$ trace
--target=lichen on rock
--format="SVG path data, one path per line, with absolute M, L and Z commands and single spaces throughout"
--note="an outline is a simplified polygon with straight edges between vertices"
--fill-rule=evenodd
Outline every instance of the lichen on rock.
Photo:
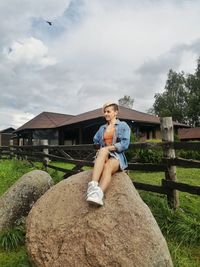
M 0 201 L 0 230 L 1 232 L 4 228 L 8 228 L 23 220 L 28 214 L 34 203 L 53 185 L 53 181 L 50 175 L 46 172 L 38 170 L 34 170 L 25 174 L 20 178 L 1 196 Z

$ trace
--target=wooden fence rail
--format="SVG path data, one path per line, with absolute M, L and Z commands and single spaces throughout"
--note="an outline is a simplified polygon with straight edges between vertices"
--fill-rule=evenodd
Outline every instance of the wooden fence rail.
M 164 172 L 165 176 L 165 179 L 161 179 L 161 185 L 154 185 L 145 183 L 141 183 L 133 181 L 134 186 L 138 189 L 167 195 L 169 206 L 175 209 L 179 206 L 179 201 L 177 190 L 193 194 L 200 195 L 200 186 L 195 186 L 177 182 L 176 179 L 176 166 L 180 166 L 186 168 L 200 168 L 200 161 L 191 159 L 185 159 L 176 157 L 175 150 L 185 150 L 200 151 L 200 142 L 174 142 L 173 137 L 173 128 L 171 119 L 167 118 L 161 122 L 162 138 L 162 142 L 156 143 L 150 143 L 146 142 L 138 143 L 131 143 L 129 147 L 129 151 L 152 149 L 163 149 L 163 158 L 161 163 L 145 163 L 129 160 L 128 170 L 136 170 L 148 172 Z M 44 163 L 45 168 L 51 168 L 65 173 L 64 177 L 66 178 L 71 175 L 81 171 L 83 166 L 93 166 L 96 152 L 94 146 L 91 144 L 77 145 L 47 145 L 47 141 L 46 139 L 43 145 L 36 145 L 32 146 L 28 145 L 22 146 L 0 146 L 0 159 L 9 158 L 27 159 L 27 160 L 32 161 L 36 160 Z M 74 168 L 71 170 L 60 167 L 54 166 L 51 161 L 65 162 L 74 164 Z
M 92 144 L 86 145 L 79 145 L 51 146 L 47 145 L 33 146 L 22 146 L 20 147 L 16 146 L 0 147 L 0 157 L 2 158 L 15 157 L 23 159 L 42 161 L 46 157 L 51 160 L 56 161 L 70 163 L 74 164 L 75 168 L 71 170 L 52 165 L 50 162 L 44 162 L 46 168 L 51 168 L 65 173 L 65 178 L 71 175 L 81 171 L 83 166 L 93 166 L 93 163 L 95 152 L 94 148 Z M 200 168 L 200 161 L 190 159 L 174 158 L 163 158 L 162 162 L 161 164 L 133 162 L 128 163 L 128 170 L 133 170 L 159 172 L 165 172 L 168 170 L 168 166 L 181 166 L 187 168 Z M 141 183 L 133 181 L 134 186 L 138 189 L 163 194 L 170 195 L 171 190 L 176 190 L 186 192 L 192 194 L 200 195 L 200 186 L 193 186 L 186 184 L 168 180 L 162 179 L 162 185 L 154 185 L 145 183 Z M 175 146 L 179 149 L 187 148 L 187 150 L 194 147 L 194 143 L 190 142 L 177 145 L 177 141 L 175 144 L 172 142 L 164 142 L 162 143 L 141 143 L 136 143 L 130 144 L 129 150 L 142 149 L 156 148 L 160 147 L 164 148 L 175 147 Z M 87 152 L 91 159 L 86 160 L 74 158 L 68 154 L 75 151 L 81 158 L 81 152 Z M 199 147 L 200 142 L 195 142 L 195 148 Z M 48 154 L 44 153 L 44 149 L 48 149 L 49 153 Z M 55 155 L 55 151 L 58 155 Z
M 164 158 L 163 156 L 162 163 L 158 164 L 159 163 L 145 163 L 133 162 L 135 163 L 130 162 L 129 165 L 128 169 L 131 170 L 135 170 L 154 171 L 152 172 L 158 171 L 158 172 L 162 171 L 166 171 L 169 165 L 176 166 L 181 166 L 185 168 L 200 168 L 200 161 L 191 159 L 185 159 L 176 157 L 174 158 Z M 38 147 L 32 146 L 24 147 L 13 147 L 15 149 L 11 150 L 10 149 L 11 147 L 0 147 L 0 158 L 9 156 L 10 157 L 13 153 L 13 157 L 18 156 L 24 158 L 22 157 L 28 156 L 26 157 L 32 156 L 38 158 L 43 158 L 47 155 L 43 152 L 37 151 L 38 149 L 39 148 L 47 149 L 51 151 L 54 151 L 55 147 L 53 146 L 38 146 Z M 63 150 L 59 150 L 61 155 L 50 154 L 49 152 L 48 156 L 50 159 L 54 159 L 56 161 L 62 161 L 76 164 L 76 158 L 72 157 L 67 153 Z M 89 153 L 88 156 L 90 158 L 94 157 L 95 153 L 94 148 L 92 151 L 91 146 L 92 145 L 88 145 L 89 150 L 86 150 L 87 145 L 85 145 L 84 150 L 93 153 Z M 79 160 L 84 164 L 90 166 L 93 164 L 90 160 Z M 81 152 L 84 149 L 80 149 L 79 145 L 75 145 L 74 147 L 73 145 L 73 151 Z M 68 151 L 68 147 L 66 145 L 65 147 L 66 151 Z M 132 149 L 133 148 L 135 144 L 131 144 Z M 57 146 L 55 151 L 57 151 L 58 153 L 58 147 Z M 71 146 L 69 151 L 72 151 Z

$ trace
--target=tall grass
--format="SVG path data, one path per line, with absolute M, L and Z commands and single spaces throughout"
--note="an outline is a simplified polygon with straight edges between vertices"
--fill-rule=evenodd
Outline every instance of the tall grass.
M 18 226 L 10 229 L 5 230 L 0 233 L 0 248 L 7 251 L 10 250 L 15 249 L 21 245 L 24 244 L 25 236 L 25 230 L 22 226 Z
M 27 172 L 31 171 L 31 170 L 35 169 L 30 163 L 26 161 L 10 160 L 0 160 L 0 195 L 2 195 L 18 178 Z
M 155 217 L 160 228 L 164 235 L 178 243 L 183 244 L 187 246 L 196 246 L 200 244 L 200 223 L 199 216 L 195 216 L 191 214 L 186 213 L 181 207 L 176 211 L 169 209 L 167 204 L 166 197 L 160 197 L 153 193 L 141 192 L 140 194 L 145 202 L 147 203 Z
M 180 203 L 180 207 L 175 211 L 169 208 L 167 204 L 167 200 L 166 196 L 144 191 L 139 191 L 142 198 L 150 208 L 161 230 L 167 241 L 174 264 L 175 267 L 200 267 L 200 214 L 199 210 L 200 204 L 200 197 L 196 195 L 192 195 L 187 193 L 179 192 Z M 191 169 L 177 168 L 177 176 L 179 181 L 193 185 L 199 185 L 200 175 L 200 169 Z M 144 173 L 137 171 L 129 173 L 134 181 L 138 181 L 160 185 L 162 177 L 164 179 L 164 173 Z
M 13 227 L 15 228 L 5 230 L 0 233 L 0 267 L 30 267 L 31 265 L 29 261 L 26 249 L 24 244 L 25 238 L 25 233 L 23 227 Z M 13 159 L 14 160 L 0 160 L 0 196 L 13 184 L 24 174 L 35 169 L 42 169 L 42 163 L 34 163 L 34 166 L 27 161 L 23 160 L 21 161 Z M 49 169 L 48 171 L 56 184 L 58 182 L 62 179 L 63 173 L 61 172 Z M 73 166 L 69 165 L 68 168 L 72 168 Z
M 161 230 L 167 241 L 174 265 L 174 267 L 200 267 L 200 252 L 199 248 L 200 242 L 200 215 L 199 210 L 200 204 L 200 200 L 199 196 L 192 195 L 185 193 L 180 193 L 180 208 L 176 211 L 171 210 L 167 205 L 167 201 L 165 196 L 143 191 L 139 191 L 140 195 L 150 208 Z M 20 177 L 25 173 L 34 169 L 41 169 L 42 165 L 38 163 L 33 166 L 26 161 L 6 160 L 0 160 L 0 196 Z M 18 247 L 14 245 L 9 251 L 4 251 L 6 250 L 0 247 L 0 267 L 27 267 L 31 266 L 28 259 L 25 247 L 22 245 Z M 179 181 L 195 185 L 199 185 L 200 174 L 200 170 L 196 169 L 189 169 L 177 168 L 177 176 Z M 161 179 L 164 178 L 164 173 L 146 173 L 134 171 L 129 174 L 135 181 L 146 182 L 156 184 L 160 184 Z M 56 183 L 62 180 L 63 173 L 61 172 L 49 169 L 48 171 Z M 13 230 L 10 232 L 4 233 L 5 242 L 9 242 L 9 237 L 12 241 Z M 74 165 L 63 163 L 54 163 L 58 166 L 71 169 Z M 16 234 L 14 234 L 14 239 L 16 238 Z
M 34 166 L 27 161 L 25 160 L 18 160 L 12 159 L 14 160 L 0 160 L 0 196 L 20 177 L 26 173 L 33 170 L 38 169 L 43 169 L 43 167 L 42 163 L 36 162 L 38 163 L 34 163 Z M 59 182 L 62 178 L 63 177 L 63 173 L 55 170 L 49 169 L 48 171 L 49 173 L 52 177 L 55 183 Z M 72 168 L 73 164 L 67 164 L 68 168 Z

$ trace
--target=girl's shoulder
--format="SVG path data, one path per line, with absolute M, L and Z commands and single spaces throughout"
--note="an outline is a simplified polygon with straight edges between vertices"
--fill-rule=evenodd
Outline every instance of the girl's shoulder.
M 119 124 L 119 126 L 125 128 L 129 128 L 129 125 L 124 121 L 122 121 L 118 120 Z

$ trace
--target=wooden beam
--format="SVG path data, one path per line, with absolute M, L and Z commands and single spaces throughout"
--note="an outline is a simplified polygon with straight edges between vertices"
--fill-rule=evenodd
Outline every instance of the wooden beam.
M 198 142 L 194 141 L 196 142 L 174 142 L 174 149 L 180 149 L 189 150 L 200 151 L 200 144 L 199 140 Z
M 74 164 L 76 165 L 85 166 L 93 166 L 94 164 L 93 162 L 84 160 L 70 159 L 65 158 L 63 157 L 57 156 L 50 154 L 48 154 L 48 157 L 51 159 L 53 159 L 57 161 L 61 161 Z M 39 154 L 39 152 L 36 154 L 43 156 L 45 156 L 45 154 L 41 152 Z
M 176 189 L 183 192 L 187 192 L 191 194 L 200 195 L 200 186 L 194 186 L 183 183 L 176 182 L 163 179 L 162 180 L 162 185 L 167 188 L 172 189 Z
M 145 163 L 129 163 L 128 166 L 128 170 L 138 170 L 149 171 L 153 171 L 162 172 L 167 170 L 167 169 L 166 165 L 162 164 Z
M 169 165 L 176 166 L 181 166 L 185 168 L 200 168 L 200 161 L 196 160 L 189 159 L 177 158 L 164 158 L 163 161 L 163 163 L 165 163 Z
M 138 189 L 147 191 L 154 192 L 162 194 L 167 194 L 167 190 L 163 187 L 156 185 L 147 184 L 143 183 L 135 182 L 133 181 L 134 186 Z

